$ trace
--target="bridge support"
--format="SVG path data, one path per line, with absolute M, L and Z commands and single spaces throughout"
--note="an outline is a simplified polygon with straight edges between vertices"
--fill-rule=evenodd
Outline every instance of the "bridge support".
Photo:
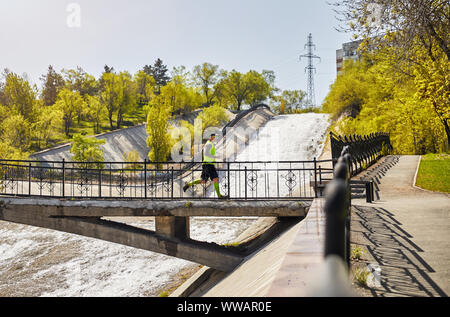
M 190 230 L 189 228 L 190 224 L 189 217 L 182 217 L 164 216 L 162 217 L 155 217 L 155 225 L 157 234 L 171 238 L 185 239 L 189 239 L 190 235 Z

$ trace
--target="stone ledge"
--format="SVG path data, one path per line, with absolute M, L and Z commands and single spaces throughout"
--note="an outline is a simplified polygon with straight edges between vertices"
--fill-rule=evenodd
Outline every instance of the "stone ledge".
M 190 217 L 195 216 L 232 217 L 254 216 L 257 217 L 304 217 L 306 214 L 311 202 L 307 201 L 236 201 L 230 200 L 226 201 L 218 200 L 197 201 L 187 200 L 166 201 L 132 200 L 113 201 L 107 200 L 67 200 L 36 198 L 10 198 L 0 197 L 0 209 L 13 209 L 19 212 L 22 210 L 35 211 L 50 216 L 85 217 L 125 217 L 158 216 Z

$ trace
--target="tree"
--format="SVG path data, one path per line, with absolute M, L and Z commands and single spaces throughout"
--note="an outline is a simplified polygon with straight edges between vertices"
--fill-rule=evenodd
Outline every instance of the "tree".
M 3 91 L 6 105 L 14 109 L 19 113 L 26 119 L 33 117 L 34 113 L 34 103 L 36 98 L 37 92 L 37 88 L 31 86 L 27 80 L 21 77 L 14 73 L 8 72 L 5 76 L 5 83 Z
M 76 70 L 72 69 L 66 70 L 62 70 L 65 76 L 66 88 L 70 89 L 70 90 L 79 92 L 82 97 L 88 95 L 95 96 L 98 92 L 98 84 L 95 77 L 85 72 L 80 66 Z
M 414 80 L 418 95 L 424 101 L 433 105 L 434 111 L 439 117 L 447 137 L 447 148 L 450 142 L 450 134 L 448 110 L 449 106 L 448 97 L 448 64 L 450 55 L 448 31 L 450 27 L 450 20 L 449 15 L 450 5 L 448 1 L 442 0 L 343 0 L 333 3 L 341 21 L 350 27 L 341 26 L 341 30 L 353 32 L 356 38 L 360 37 L 364 40 L 361 46 L 361 50 L 366 53 L 374 52 L 375 60 L 380 57 L 384 59 L 386 65 L 398 76 L 398 80 L 406 81 L 410 79 Z
M 341 0 L 333 3 L 340 21 L 345 24 L 340 26 L 340 30 L 353 32 L 356 36 L 375 43 L 383 42 L 387 40 L 384 36 L 389 34 L 389 41 L 393 43 L 398 50 L 399 57 L 407 58 L 418 39 L 423 47 L 429 52 L 431 58 L 433 54 L 430 50 L 435 45 L 446 55 L 448 60 L 450 55 L 448 31 L 450 27 L 449 11 L 450 5 L 448 1 L 444 0 Z
M 202 65 L 198 65 L 194 67 L 193 72 L 193 80 L 196 85 L 202 89 L 205 99 L 205 105 L 210 106 L 215 96 L 214 92 L 211 88 L 218 82 L 219 74 L 220 74 L 218 65 L 213 65 L 209 63 L 203 63 Z
M 42 149 L 42 145 L 45 147 L 49 145 L 50 140 L 54 137 L 62 130 L 63 121 L 64 112 L 55 105 L 50 106 L 45 106 L 40 108 L 39 114 L 36 121 L 32 125 L 32 133 L 33 137 L 37 139 L 37 145 L 38 149 Z
M 119 74 L 105 72 L 102 76 L 102 91 L 100 94 L 100 102 L 106 107 L 111 130 L 115 128 L 120 129 L 123 123 L 125 115 L 133 111 L 136 104 L 136 91 L 135 84 L 132 80 L 131 75 L 127 72 L 122 72 Z M 114 128 L 114 121 L 116 122 L 116 126 Z
M 250 71 L 244 74 L 234 70 L 229 73 L 223 73 L 223 78 L 215 87 L 216 93 L 221 104 L 226 104 L 226 106 L 230 106 L 234 109 L 240 111 L 244 104 L 255 105 L 267 99 L 272 94 L 271 86 L 263 75 L 255 71 Z
M 95 96 L 89 96 L 89 95 L 84 99 L 86 99 L 87 109 L 90 120 L 94 125 L 94 131 L 97 135 L 98 134 L 100 133 L 101 123 L 102 118 L 106 116 L 106 109 L 104 105 L 100 101 L 99 97 Z
M 187 113 L 198 107 L 202 106 L 202 97 L 200 93 L 195 88 L 186 86 L 183 79 L 175 75 L 168 84 L 161 89 L 161 97 L 165 100 L 164 102 L 167 106 L 171 108 L 173 113 L 176 114 Z
M 281 94 L 276 96 L 272 96 L 271 100 L 276 102 L 275 105 L 272 105 L 273 109 L 282 113 L 286 112 L 289 113 L 302 108 L 304 104 L 304 101 L 306 94 L 304 91 L 298 90 L 283 90 Z
M 218 105 L 213 105 L 213 106 L 206 108 L 200 113 L 198 117 L 202 122 L 202 129 L 203 131 L 207 129 L 209 127 L 220 127 L 224 125 L 228 120 L 228 117 L 224 108 Z
M 159 57 L 155 62 L 153 66 L 149 65 L 145 65 L 143 69 L 144 72 L 148 75 L 152 76 L 154 79 L 156 83 L 156 88 L 155 93 L 159 95 L 161 87 L 165 86 L 170 80 L 170 78 L 168 75 L 168 70 L 167 66 L 163 64 L 163 62 Z
M 65 82 L 63 77 L 55 71 L 52 65 L 49 65 L 48 70 L 46 75 L 42 75 L 39 79 L 43 82 L 43 86 L 41 96 L 45 106 L 49 106 L 53 105 L 56 101 L 59 91 L 65 86 Z
M 77 112 L 81 108 L 85 108 L 86 106 L 84 101 L 79 92 L 74 92 L 66 88 L 64 88 L 59 92 L 57 100 L 55 104 L 56 109 L 60 110 L 63 114 L 64 130 L 66 136 L 70 136 L 70 133 L 73 122 Z
M 110 129 L 113 130 L 114 128 L 114 122 L 113 118 L 119 106 L 120 99 L 122 98 L 121 94 L 122 92 L 119 86 L 120 84 L 117 75 L 111 72 L 104 72 L 101 79 L 102 85 L 102 90 L 100 94 L 100 100 L 107 110 L 107 113 L 110 125 Z
M 147 117 L 147 121 L 146 130 L 148 135 L 147 144 L 150 149 L 149 156 L 150 161 L 155 162 L 165 162 L 171 151 L 171 147 L 173 142 L 169 133 L 171 114 L 172 109 L 165 104 L 163 96 L 157 96 L 152 100 Z M 161 164 L 157 164 L 157 168 L 160 168 Z
M 104 160 L 103 156 L 104 150 L 99 146 L 105 143 L 105 140 L 99 140 L 95 138 L 91 137 L 86 137 L 76 133 L 73 137 L 72 146 L 70 152 L 74 154 L 73 159 L 74 161 L 87 163 L 88 162 L 98 162 L 94 166 L 100 169 L 104 168 L 103 160 Z M 84 164 L 80 164 L 79 168 L 92 168 L 92 165 Z
M 139 106 L 143 106 L 148 104 L 153 95 L 156 89 L 156 82 L 152 75 L 150 75 L 145 72 L 141 70 L 135 74 L 134 79 L 136 86 L 136 99 Z
M 244 80 L 250 88 L 249 92 L 246 98 L 246 102 L 251 106 L 254 106 L 264 101 L 271 96 L 271 87 L 264 76 L 264 75 L 255 71 L 250 71 L 244 75 Z
M 22 114 L 15 114 L 8 117 L 1 123 L 2 137 L 3 140 L 7 140 L 10 145 L 18 149 L 23 152 L 28 150 L 30 146 L 31 138 L 31 126 L 28 120 L 24 118 Z
M 120 129 L 122 125 L 124 120 L 124 116 L 131 113 L 135 111 L 136 101 L 136 88 L 131 76 L 128 72 L 121 72 L 119 75 L 119 89 L 122 91 L 118 94 L 120 95 L 117 112 L 117 129 Z

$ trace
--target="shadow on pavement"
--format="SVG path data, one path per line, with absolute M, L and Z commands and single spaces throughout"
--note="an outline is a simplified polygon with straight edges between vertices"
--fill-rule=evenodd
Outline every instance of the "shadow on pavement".
M 383 208 L 376 207 L 356 206 L 352 206 L 352 243 L 366 248 L 368 252 L 363 259 L 366 264 L 376 264 L 381 270 L 379 286 L 370 288 L 371 295 L 378 297 L 405 296 L 447 297 L 444 291 L 430 278 L 429 274 L 435 272 L 433 269 L 419 254 L 425 252 L 410 239 L 414 238 L 402 228 L 402 223 L 395 219 L 394 214 Z

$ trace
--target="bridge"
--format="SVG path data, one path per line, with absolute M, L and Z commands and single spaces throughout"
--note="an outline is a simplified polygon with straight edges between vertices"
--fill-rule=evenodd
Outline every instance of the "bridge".
M 319 165 L 332 161 L 266 162 L 225 162 L 217 164 L 221 180 L 220 184 L 221 190 L 230 196 L 227 201 L 217 200 L 207 184 L 186 193 L 181 189 L 186 182 L 199 177 L 201 164 L 165 163 L 152 163 L 145 161 L 141 163 L 104 163 L 100 167 L 98 163 L 29 161 L 15 161 L 1 160 L 0 165 L 1 180 L 0 187 L 0 220 L 46 228 L 86 236 L 181 258 L 223 271 L 230 271 L 238 265 L 250 250 L 192 240 L 189 231 L 190 217 L 262 217 L 301 218 L 305 216 L 313 199 L 317 196 L 314 186 L 319 179 L 324 179 L 329 171 Z M 150 231 L 114 221 L 115 217 L 155 217 L 155 231 Z

